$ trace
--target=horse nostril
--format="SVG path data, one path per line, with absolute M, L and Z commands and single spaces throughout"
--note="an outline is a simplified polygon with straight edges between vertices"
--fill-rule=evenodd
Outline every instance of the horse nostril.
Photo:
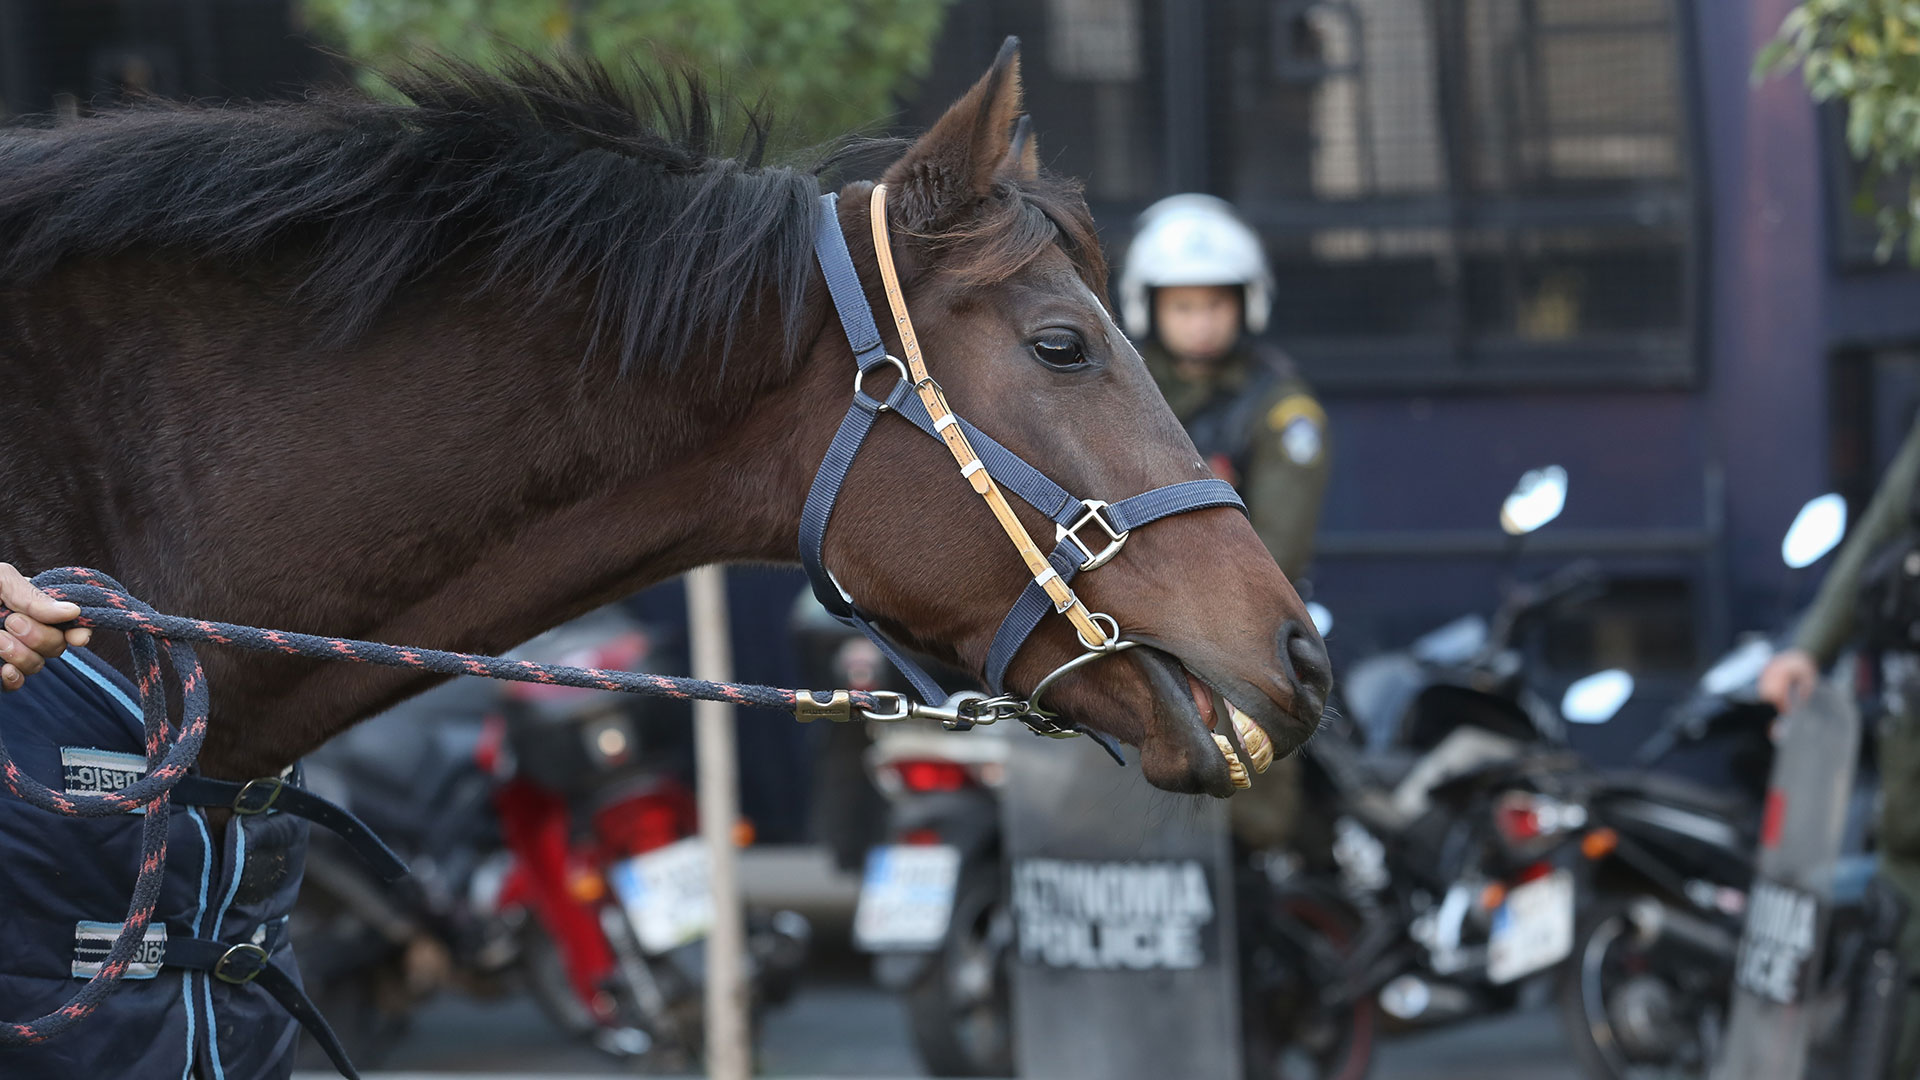
M 1311 697 L 1316 706 L 1323 706 L 1330 691 L 1333 681 L 1330 661 L 1323 645 L 1314 634 L 1298 622 L 1290 621 L 1281 629 L 1282 660 L 1296 687 Z

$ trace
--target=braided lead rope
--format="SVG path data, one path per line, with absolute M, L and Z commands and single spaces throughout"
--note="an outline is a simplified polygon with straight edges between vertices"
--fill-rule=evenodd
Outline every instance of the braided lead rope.
M 136 949 L 141 945 L 158 900 L 165 865 L 171 789 L 193 766 L 205 737 L 210 704 L 206 680 L 190 641 L 328 660 L 362 662 L 450 675 L 466 675 L 632 693 L 662 698 L 708 700 L 794 711 L 799 695 L 796 691 L 751 684 L 718 682 L 675 676 L 540 664 L 479 655 L 274 630 L 162 614 L 136 598 L 111 577 L 91 569 L 72 567 L 42 572 L 32 582 L 52 598 L 76 603 L 82 610 L 74 625 L 128 633 L 142 702 L 148 768 L 144 778 L 112 794 L 72 794 L 51 790 L 21 770 L 0 738 L 0 780 L 10 793 L 37 808 L 68 817 L 107 817 L 145 807 L 140 866 L 124 925 L 97 973 L 66 1004 L 44 1016 L 22 1023 L 0 1022 L 0 1047 L 34 1045 L 59 1035 L 94 1012 L 127 971 Z M 161 656 L 172 666 L 184 703 L 184 722 L 176 732 L 168 717 Z M 879 697 L 864 691 L 840 691 L 834 697 L 864 711 L 881 709 Z
M 35 1045 L 59 1035 L 93 1013 L 126 973 L 136 950 L 142 944 L 160 894 L 166 860 L 171 788 L 190 769 L 205 737 L 209 701 L 204 673 L 190 644 L 130 630 L 130 641 L 143 709 L 147 765 L 146 777 L 114 793 L 72 794 L 53 791 L 23 772 L 0 740 L 0 780 L 11 793 L 34 807 L 68 817 L 106 817 L 144 807 L 140 865 L 124 923 L 100 968 L 68 1002 L 52 1012 L 25 1023 L 0 1022 L 0 1047 Z M 58 599 L 104 600 L 114 612 L 144 618 L 156 614 L 104 573 L 70 567 L 37 575 L 33 583 Z M 183 699 L 184 722 L 176 733 L 168 717 L 160 658 L 164 655 L 176 674 Z

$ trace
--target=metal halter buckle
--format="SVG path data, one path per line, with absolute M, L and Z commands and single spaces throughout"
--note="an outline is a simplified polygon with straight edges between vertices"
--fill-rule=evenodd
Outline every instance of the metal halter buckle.
M 213 966 L 212 974 L 221 981 L 236 985 L 242 985 L 252 981 L 265 969 L 269 955 L 265 948 L 249 942 L 243 942 L 230 947 Z M 250 962 L 251 969 L 237 974 L 228 972 L 229 962 L 236 960 Z
M 285 781 L 278 777 L 263 777 L 249 780 L 235 796 L 231 808 L 234 813 L 245 816 L 263 813 L 272 807 L 285 786 Z M 256 803 L 249 803 L 249 798 L 255 791 L 257 785 L 267 788 L 266 796 Z
M 1067 525 L 1056 524 L 1056 541 L 1071 539 L 1086 557 L 1080 564 L 1079 569 L 1085 571 L 1096 569 L 1111 560 L 1118 553 L 1130 534 L 1130 531 L 1116 531 L 1103 512 L 1111 506 L 1106 500 L 1082 500 L 1082 513 Z M 1090 523 L 1095 523 L 1106 536 L 1106 541 L 1098 551 L 1078 534 Z

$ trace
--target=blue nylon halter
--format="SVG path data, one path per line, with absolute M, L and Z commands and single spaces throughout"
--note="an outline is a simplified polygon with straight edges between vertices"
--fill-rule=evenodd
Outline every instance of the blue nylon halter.
M 866 635 L 905 676 L 928 704 L 947 704 L 954 701 L 924 669 L 885 638 L 825 567 L 822 556 L 824 534 L 845 479 L 869 432 L 881 413 L 895 412 L 935 439 L 939 438 L 924 404 L 914 392 L 904 364 L 887 352 L 838 222 L 836 193 L 821 195 L 815 253 L 857 366 L 854 397 L 812 482 L 800 522 L 800 556 L 816 599 L 834 618 Z M 991 478 L 1055 523 L 1057 543 L 1047 560 L 1065 583 L 1081 571 L 1094 569 L 1116 554 L 1129 531 L 1184 511 L 1230 506 L 1245 512 L 1245 505 L 1229 483 L 1216 479 L 1179 482 L 1107 504 L 1075 497 L 963 418 L 960 424 Z M 1054 604 L 1039 583 L 1030 580 L 994 635 L 986 666 L 986 685 L 1001 695 L 1008 666 Z M 874 398 L 864 389 L 864 379 L 878 368 L 893 366 L 900 376 L 884 398 Z M 1092 733 L 1085 728 L 1060 726 L 1041 713 L 1023 711 L 1012 713 L 1042 734 Z M 1092 529 L 1104 534 L 1105 544 L 1081 540 L 1081 533 Z M 972 726 L 963 716 L 951 726 Z

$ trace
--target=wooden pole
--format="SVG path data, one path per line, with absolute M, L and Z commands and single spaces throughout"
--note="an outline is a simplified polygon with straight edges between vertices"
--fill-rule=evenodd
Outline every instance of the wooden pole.
M 710 855 L 714 921 L 706 942 L 705 1039 L 708 1076 L 716 1080 L 746 1080 L 751 1071 L 744 919 L 738 881 L 734 830 L 739 815 L 733 707 L 721 702 L 696 701 L 694 705 L 699 810 L 702 836 Z M 686 578 L 693 676 L 714 681 L 729 681 L 733 677 L 724 575 L 721 567 L 707 566 L 692 571 Z

